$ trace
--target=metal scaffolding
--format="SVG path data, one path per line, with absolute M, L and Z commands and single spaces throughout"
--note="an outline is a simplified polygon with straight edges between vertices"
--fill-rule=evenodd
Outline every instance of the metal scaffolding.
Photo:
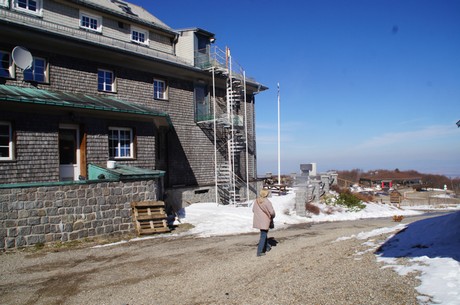
M 198 123 L 202 128 L 212 129 L 212 136 L 214 143 L 214 155 L 216 198 L 216 202 L 223 204 L 241 204 L 249 199 L 249 159 L 248 134 L 246 79 L 245 71 L 232 59 L 229 48 L 224 51 L 213 45 L 205 50 L 198 50 L 195 57 L 195 66 L 210 71 L 212 75 L 212 94 L 213 112 L 211 116 L 203 116 Z M 226 91 L 225 104 L 218 105 L 216 97 L 216 75 L 226 77 Z M 241 155 L 245 155 L 245 175 L 241 173 Z M 221 113 L 216 112 L 220 106 Z M 244 102 L 242 110 L 241 103 Z M 245 194 L 243 199 L 241 193 Z

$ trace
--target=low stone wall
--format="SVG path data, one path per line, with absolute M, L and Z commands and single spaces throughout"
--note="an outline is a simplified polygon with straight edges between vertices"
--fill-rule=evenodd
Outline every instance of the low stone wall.
M 206 202 L 216 202 L 216 190 L 215 185 L 208 185 L 210 186 L 192 187 L 181 187 L 169 188 L 165 190 L 167 203 L 173 207 L 176 212 L 186 207 L 191 204 L 195 203 Z M 252 200 L 256 198 L 258 190 L 262 189 L 263 185 L 263 180 L 250 182 L 249 199 Z M 246 188 L 243 187 L 241 190 L 241 198 L 245 198 L 242 200 L 246 200 Z
M 63 242 L 98 236 L 121 234 L 133 232 L 133 227 L 130 203 L 134 201 L 153 200 L 158 200 L 160 188 L 159 180 L 148 180 L 146 181 L 90 181 L 66 183 L 60 185 L 9 187 L 4 185 L 0 187 L 0 250 L 4 250 L 30 246 L 37 244 L 51 242 Z

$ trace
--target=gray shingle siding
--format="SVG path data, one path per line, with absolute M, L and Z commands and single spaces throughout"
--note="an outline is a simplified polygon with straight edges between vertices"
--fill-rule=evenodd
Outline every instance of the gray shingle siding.
M 9 121 L 13 123 L 15 142 L 15 153 L 16 158 L 12 161 L 6 161 L 0 162 L 0 183 L 42 181 L 55 181 L 59 180 L 59 171 L 55 172 L 59 165 L 59 158 L 57 148 L 58 144 L 57 129 L 58 124 L 56 118 L 50 115 L 37 116 L 26 113 L 21 113 L 10 111 L 0 111 L 0 121 Z

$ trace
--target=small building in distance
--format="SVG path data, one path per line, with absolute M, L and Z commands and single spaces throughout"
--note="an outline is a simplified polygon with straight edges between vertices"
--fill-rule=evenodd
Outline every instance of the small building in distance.
M 361 177 L 359 180 L 360 184 L 369 186 L 370 187 L 380 186 L 384 190 L 388 190 L 392 188 L 396 189 L 404 187 L 411 187 L 416 188 L 422 186 L 422 178 L 418 176 L 413 176 L 409 174 L 402 172 L 397 171 L 389 173 L 385 171 L 381 173 L 377 171 L 370 175 Z

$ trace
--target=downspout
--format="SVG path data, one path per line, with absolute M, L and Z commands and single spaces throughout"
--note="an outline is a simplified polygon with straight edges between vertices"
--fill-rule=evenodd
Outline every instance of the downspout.
M 248 131 L 247 108 L 246 87 L 246 77 L 244 69 L 243 71 L 243 75 L 244 101 L 245 123 L 244 121 L 245 129 L 245 133 L 246 153 L 246 190 L 247 200 L 249 200 L 249 160 L 248 139 Z
M 216 125 L 216 106 L 215 85 L 215 68 L 213 64 L 212 69 L 212 76 L 213 96 L 213 115 L 214 141 L 214 150 L 215 170 L 215 195 L 217 205 L 219 203 L 218 198 L 218 183 L 217 162 L 217 146 Z

